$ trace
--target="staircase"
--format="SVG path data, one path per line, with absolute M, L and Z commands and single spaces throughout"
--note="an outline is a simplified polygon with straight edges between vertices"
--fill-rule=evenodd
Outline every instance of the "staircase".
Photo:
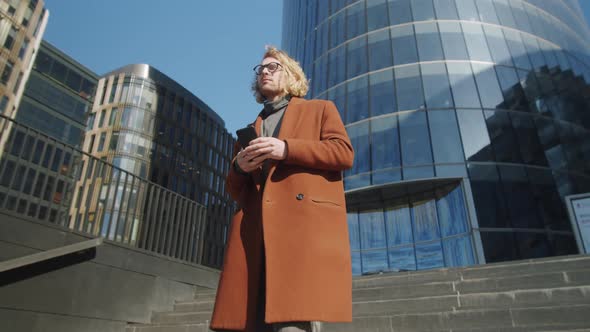
M 361 277 L 353 279 L 353 324 L 324 324 L 322 332 L 388 332 L 411 331 L 479 332 L 516 331 L 590 331 L 590 255 L 549 258 L 492 264 L 471 267 L 395 273 Z M 126 332 L 207 332 L 215 295 L 213 289 L 196 292 L 194 300 L 176 303 L 173 311 L 153 313 L 151 325 L 129 325 Z

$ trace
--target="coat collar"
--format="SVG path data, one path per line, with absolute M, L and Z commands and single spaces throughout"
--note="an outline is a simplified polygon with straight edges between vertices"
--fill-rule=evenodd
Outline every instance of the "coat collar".
M 284 139 L 290 137 L 294 129 L 300 114 L 299 110 L 300 110 L 305 100 L 299 97 L 292 97 L 289 103 L 281 121 L 281 126 L 279 130 L 278 139 Z M 261 131 L 262 119 L 261 115 L 259 114 L 255 121 L 254 125 L 256 132 L 260 137 Z

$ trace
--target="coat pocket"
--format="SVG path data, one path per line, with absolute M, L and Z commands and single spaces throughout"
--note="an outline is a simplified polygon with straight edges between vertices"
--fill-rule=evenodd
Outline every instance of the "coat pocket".
M 311 198 L 310 200 L 314 203 L 320 205 L 325 206 L 342 207 L 343 205 L 332 200 L 320 198 Z

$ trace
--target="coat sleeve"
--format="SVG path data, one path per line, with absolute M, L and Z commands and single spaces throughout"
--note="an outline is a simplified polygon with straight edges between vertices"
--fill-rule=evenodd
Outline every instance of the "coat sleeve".
M 283 163 L 303 166 L 316 169 L 341 171 L 352 167 L 354 156 L 352 145 L 348 136 L 346 130 L 334 103 L 330 101 L 326 101 L 322 112 L 320 137 L 320 141 L 306 139 L 288 138 L 285 140 L 287 147 L 287 156 Z
M 248 174 L 241 174 L 236 171 L 234 167 L 234 164 L 237 154 L 240 150 L 240 146 L 237 142 L 234 146 L 234 155 L 231 162 L 226 180 L 226 188 L 231 197 L 239 204 L 241 205 L 242 203 L 240 199 L 242 195 L 243 190 L 245 190 L 251 180 L 251 176 Z

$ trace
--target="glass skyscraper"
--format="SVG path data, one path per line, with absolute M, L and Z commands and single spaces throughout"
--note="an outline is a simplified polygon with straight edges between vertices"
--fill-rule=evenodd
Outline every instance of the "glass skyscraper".
M 309 97 L 333 100 L 338 107 L 356 152 L 354 167 L 344 173 L 354 274 L 436 268 L 578 253 L 563 200 L 565 196 L 590 191 L 590 32 L 578 2 L 573 0 L 284 0 L 283 48 L 300 61 L 311 82 Z

